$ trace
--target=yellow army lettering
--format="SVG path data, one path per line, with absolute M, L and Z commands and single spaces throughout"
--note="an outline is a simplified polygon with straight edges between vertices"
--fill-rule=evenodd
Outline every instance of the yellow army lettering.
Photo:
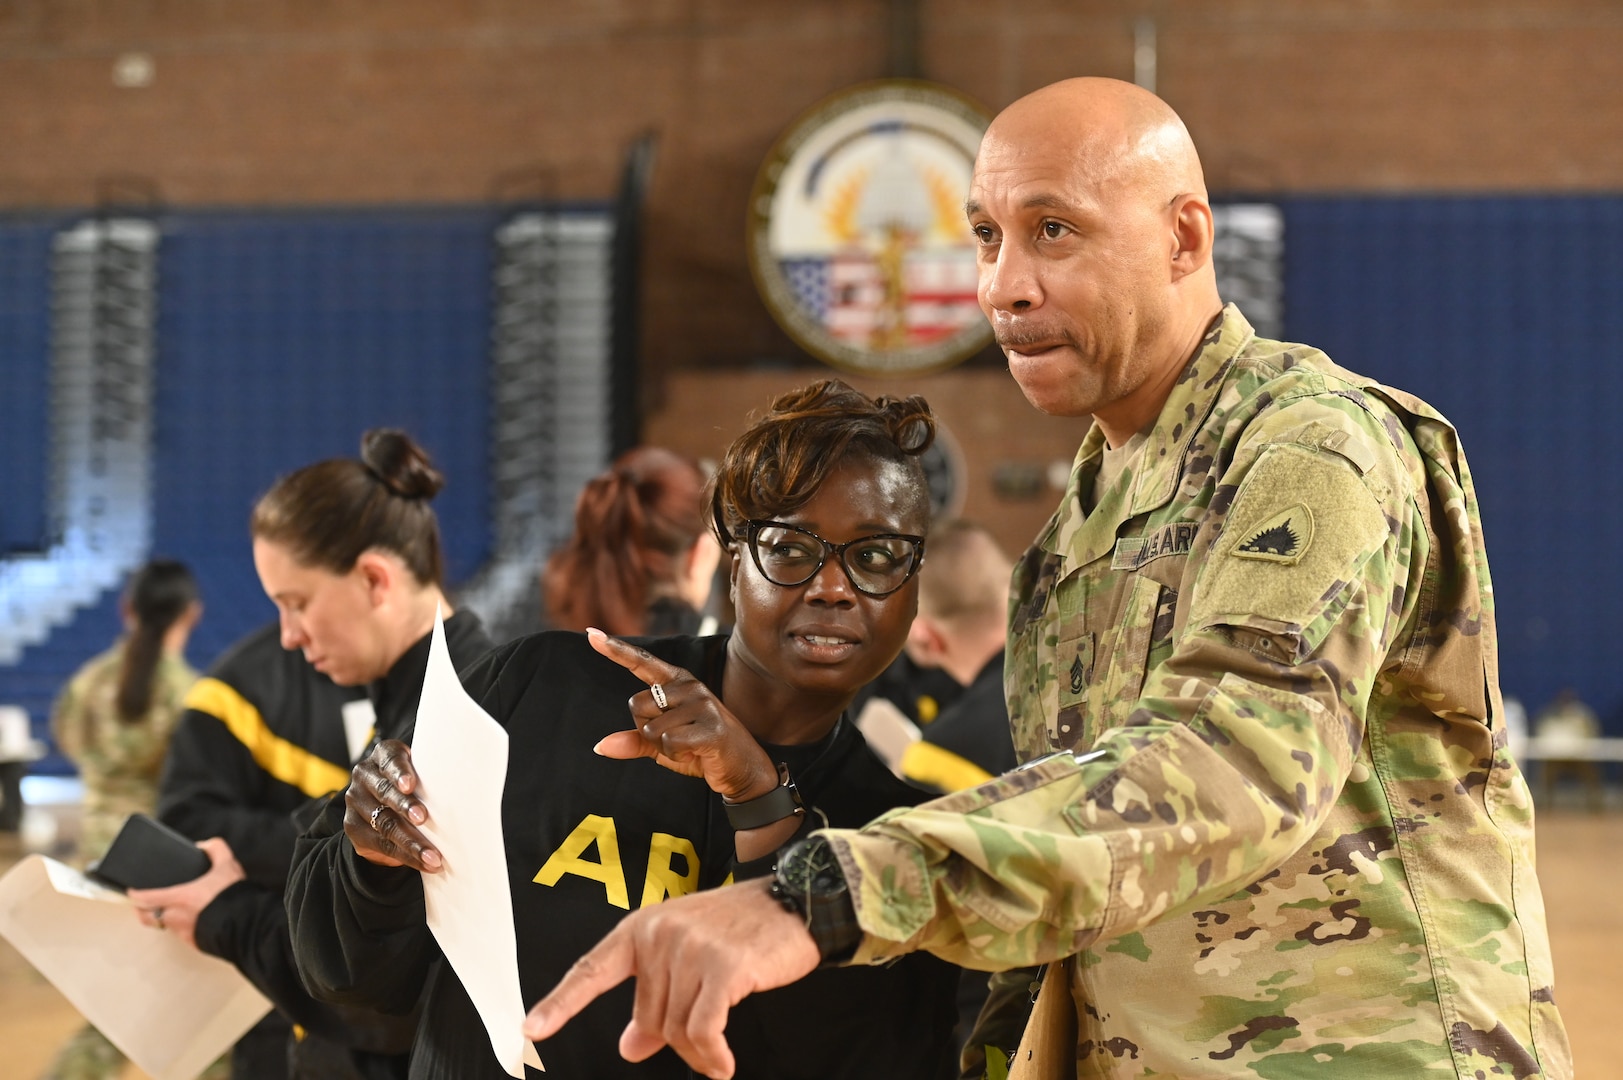
M 603 883 L 606 902 L 629 911 L 629 896 L 619 851 L 617 830 L 611 817 L 588 814 L 562 842 L 533 878 L 533 882 L 552 887 L 567 873 Z M 639 906 L 647 906 L 696 891 L 700 873 L 700 865 L 695 845 L 687 839 L 656 831 L 651 837 L 647 872 Z M 672 864 L 675 855 L 683 856 L 687 870 L 679 873 Z M 595 842 L 599 858 L 595 861 L 584 857 L 586 852 Z

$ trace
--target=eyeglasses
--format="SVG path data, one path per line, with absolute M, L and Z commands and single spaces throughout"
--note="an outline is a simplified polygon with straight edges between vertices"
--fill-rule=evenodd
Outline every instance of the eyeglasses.
M 832 543 L 807 530 L 776 521 L 750 519 L 748 525 L 748 544 L 755 566 L 768 581 L 783 587 L 795 587 L 812 580 L 832 554 L 839 562 L 855 590 L 872 597 L 884 597 L 900 589 L 915 574 L 923 561 L 925 541 L 921 536 L 889 533 L 869 535 L 841 544 Z

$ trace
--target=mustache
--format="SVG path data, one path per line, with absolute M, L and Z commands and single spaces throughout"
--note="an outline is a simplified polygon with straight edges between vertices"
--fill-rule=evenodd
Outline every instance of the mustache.
M 997 345 L 1002 348 L 1019 350 L 1033 345 L 1052 346 L 1058 344 L 1066 344 L 1074 347 L 1079 344 L 1069 330 L 1047 331 L 1032 327 L 996 328 L 994 335 Z

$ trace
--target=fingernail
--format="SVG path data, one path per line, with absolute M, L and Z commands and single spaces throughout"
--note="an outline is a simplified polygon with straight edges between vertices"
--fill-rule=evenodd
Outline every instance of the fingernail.
M 437 869 L 441 867 L 442 863 L 440 855 L 434 849 L 426 849 L 421 852 L 421 860 L 424 866 L 430 869 Z
M 408 818 L 415 824 L 421 824 L 427 819 L 426 811 L 419 805 L 412 805 L 408 811 Z
M 592 748 L 592 753 L 602 756 L 603 752 L 601 748 L 606 740 L 606 736 L 605 739 L 598 741 Z
M 588 637 L 593 640 L 608 638 L 605 632 L 595 627 L 588 627 L 586 630 Z

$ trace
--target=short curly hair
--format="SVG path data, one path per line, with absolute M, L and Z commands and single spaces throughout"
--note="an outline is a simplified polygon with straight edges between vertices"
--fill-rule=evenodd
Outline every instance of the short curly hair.
M 833 470 L 852 457 L 898 463 L 916 474 L 920 500 L 928 516 L 930 501 L 920 455 L 935 441 L 936 422 L 927 401 L 920 395 L 870 397 L 838 379 L 827 379 L 777 396 L 767 413 L 731 443 L 710 483 L 709 500 L 712 527 L 724 547 L 740 538 L 748 520 L 785 516 L 812 499 Z

